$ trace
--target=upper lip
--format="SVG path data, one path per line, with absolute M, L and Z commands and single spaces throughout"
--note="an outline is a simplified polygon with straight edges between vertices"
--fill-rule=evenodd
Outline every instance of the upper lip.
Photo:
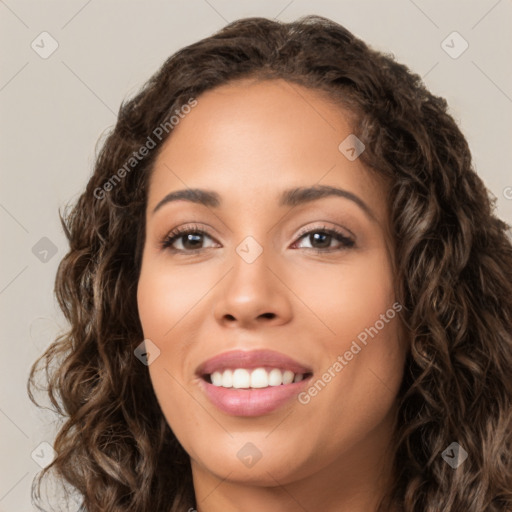
M 197 375 L 201 376 L 208 375 L 216 371 L 220 371 L 239 368 L 251 369 L 261 367 L 269 367 L 292 371 L 296 374 L 312 373 L 312 370 L 286 355 L 272 350 L 261 349 L 248 351 L 240 350 L 234 350 L 222 353 L 211 358 L 201 363 L 196 370 Z

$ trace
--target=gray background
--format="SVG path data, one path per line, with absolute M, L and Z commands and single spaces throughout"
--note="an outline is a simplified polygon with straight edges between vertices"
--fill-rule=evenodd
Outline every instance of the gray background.
M 217 30 L 230 21 L 247 16 L 264 16 L 289 21 L 306 14 L 321 14 L 339 22 L 379 50 L 387 51 L 421 75 L 432 92 L 446 98 L 472 149 L 476 169 L 497 199 L 497 214 L 512 224 L 512 122 L 512 77 L 510 59 L 512 44 L 512 4 L 511 0 L 449 1 L 404 0 L 388 1 L 303 1 L 299 0 L 263 1 L 202 0 L 141 2 L 121 0 L 39 1 L 0 0 L 0 35 L 2 48 L 0 73 L 1 151 L 0 227 L 2 235 L 0 275 L 0 311 L 2 322 L 2 350 L 0 380 L 0 512 L 25 512 L 33 510 L 29 497 L 32 478 L 51 457 L 51 445 L 55 436 L 54 416 L 35 409 L 26 395 L 26 381 L 31 363 L 66 326 L 53 298 L 53 285 L 57 264 L 67 248 L 58 218 L 58 209 L 79 196 L 93 167 L 96 141 L 115 123 L 117 109 L 122 99 L 133 94 L 172 52 Z M 39 36 L 46 30 L 59 46 L 46 60 L 39 55 L 51 49 L 49 36 Z M 458 58 L 452 58 L 463 49 L 464 39 L 470 46 Z M 463 37 L 448 36 L 455 30 Z

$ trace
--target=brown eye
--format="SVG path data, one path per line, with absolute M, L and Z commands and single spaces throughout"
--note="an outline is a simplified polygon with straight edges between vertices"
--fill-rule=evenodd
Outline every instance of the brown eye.
M 168 249 L 177 252 L 192 252 L 201 250 L 207 248 L 202 246 L 206 239 L 213 240 L 204 230 L 196 228 L 178 228 L 169 233 L 162 242 L 161 245 L 163 249 Z
M 299 240 L 305 240 L 309 242 L 310 246 L 302 247 L 300 248 L 312 249 L 321 252 L 328 252 L 334 250 L 341 250 L 353 247 L 355 243 L 351 238 L 347 237 L 337 230 L 327 228 L 317 229 L 307 231 L 306 233 L 302 234 Z M 333 241 L 337 242 L 337 246 L 332 246 Z

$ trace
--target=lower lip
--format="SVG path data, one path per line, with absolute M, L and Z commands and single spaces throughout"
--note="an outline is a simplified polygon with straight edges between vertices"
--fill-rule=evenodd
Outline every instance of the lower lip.
M 221 386 L 216 386 L 201 379 L 201 386 L 204 391 L 210 400 L 217 408 L 226 413 L 237 416 L 258 416 L 270 413 L 279 408 L 292 399 L 296 397 L 303 387 L 306 386 L 311 377 L 308 377 L 300 382 L 258 389 L 258 388 L 241 389 L 231 388 L 225 388 Z

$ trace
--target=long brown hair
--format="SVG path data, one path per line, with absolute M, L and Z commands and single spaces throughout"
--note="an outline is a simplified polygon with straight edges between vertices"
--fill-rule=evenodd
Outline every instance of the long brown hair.
M 468 144 L 448 111 L 446 101 L 429 93 L 418 76 L 386 54 L 374 51 L 343 27 L 325 18 L 310 16 L 288 24 L 257 17 L 237 20 L 212 36 L 191 45 L 172 55 L 133 98 L 121 106 L 116 124 L 99 150 L 93 175 L 75 205 L 61 219 L 71 247 L 59 266 L 55 286 L 56 296 L 70 326 L 33 365 L 28 384 L 30 399 L 38 368 L 43 364 L 49 398 L 63 421 L 55 441 L 56 459 L 33 482 L 33 498 L 38 501 L 42 477 L 53 473 L 78 491 L 88 512 L 188 511 L 195 503 L 189 459 L 171 431 L 156 400 L 146 367 L 133 354 L 143 337 L 135 298 L 144 238 L 144 218 L 148 178 L 161 145 L 172 132 L 172 126 L 155 137 L 155 129 L 167 123 L 171 114 L 205 91 L 239 78 L 280 79 L 324 92 L 353 116 L 353 131 L 367 146 L 361 157 L 367 168 L 389 178 L 391 185 L 388 204 L 395 243 L 398 300 L 402 305 L 401 318 L 410 342 L 399 400 L 395 469 L 396 477 L 388 501 L 404 512 L 492 512 L 512 510 L 512 246 L 507 234 L 509 226 L 494 215 L 495 201 L 473 169 Z M 441 455 L 454 442 L 461 446 L 469 456 L 456 470 Z M 130 160 L 150 138 L 156 147 L 135 162 Z

